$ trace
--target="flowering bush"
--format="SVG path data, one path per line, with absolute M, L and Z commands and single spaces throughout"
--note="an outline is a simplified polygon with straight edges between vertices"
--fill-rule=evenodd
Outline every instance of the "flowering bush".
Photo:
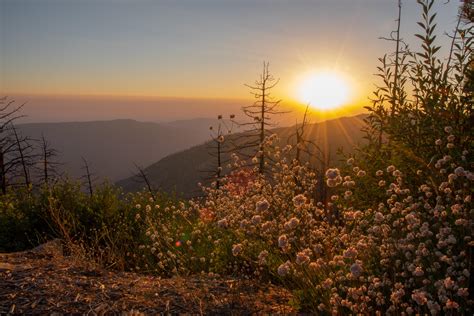
M 233 174 L 223 179 L 221 188 L 205 188 L 207 198 L 191 206 L 192 212 L 210 214 L 201 219 L 191 233 L 198 239 L 207 239 L 210 245 L 205 271 L 216 273 L 236 272 L 249 277 L 269 278 L 277 282 L 282 282 L 300 294 L 302 306 L 323 311 L 365 313 L 377 311 L 437 314 L 452 311 L 465 311 L 469 309 L 468 288 L 470 280 L 469 256 L 472 245 L 472 219 L 473 213 L 471 201 L 473 173 L 467 169 L 468 165 L 464 159 L 445 158 L 444 172 L 434 166 L 429 171 L 439 175 L 435 180 L 422 172 L 414 179 L 407 179 L 405 173 L 392 164 L 381 170 L 364 170 L 357 166 L 357 159 L 348 161 L 351 167 L 347 174 L 336 168 L 326 171 L 327 185 L 332 188 L 331 202 L 325 205 L 314 200 L 317 179 L 316 174 L 306 165 L 284 159 L 274 166 L 272 179 L 258 174 L 258 170 L 245 170 L 252 181 L 246 182 L 244 190 L 236 192 Z M 363 195 L 369 182 L 385 198 L 368 201 L 370 208 L 358 208 L 354 197 Z M 222 260 L 222 246 L 228 247 L 227 267 L 218 266 L 215 260 Z
M 430 12 L 433 0 L 421 0 L 424 34 L 416 34 L 422 41 L 422 50 L 414 53 L 406 47 L 392 55 L 381 58 L 380 77 L 383 83 L 376 91 L 367 122 L 368 145 L 361 148 L 343 164 L 323 171 L 324 184 L 319 181 L 322 177 L 309 165 L 290 158 L 290 147 L 275 148 L 269 160 L 276 162 L 265 175 L 247 167 L 248 163 L 234 155 L 231 174 L 219 180 L 221 184 L 203 188 L 206 198 L 191 202 L 187 208 L 180 208 L 175 211 L 190 221 L 190 238 L 186 249 L 179 252 L 183 257 L 179 268 L 185 271 L 198 271 L 210 273 L 228 273 L 280 283 L 292 289 L 299 299 L 300 306 L 313 312 L 341 314 L 352 313 L 427 314 L 468 314 L 473 312 L 473 302 L 469 287 L 472 282 L 473 235 L 472 180 L 472 146 L 472 28 L 469 23 L 456 29 L 447 65 L 436 57 L 437 48 L 433 34 L 435 15 Z M 202 265 L 185 264 L 185 260 L 206 263 Z M 321 199 L 322 184 L 329 197 Z M 265 142 L 276 142 L 274 135 Z M 258 151 L 253 160 L 258 161 Z

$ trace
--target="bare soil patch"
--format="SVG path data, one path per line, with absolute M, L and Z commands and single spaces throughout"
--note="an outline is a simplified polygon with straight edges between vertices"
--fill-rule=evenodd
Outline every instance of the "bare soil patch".
M 167 279 L 133 273 L 111 271 L 91 267 L 63 255 L 57 244 L 51 243 L 26 252 L 7 254 L 0 254 L 0 314 L 12 313 L 19 314 L 34 314 L 75 313 L 97 315 L 117 314 L 132 315 L 164 313 L 181 314 L 231 315 L 254 314 L 289 314 L 297 312 L 289 304 L 292 295 L 286 290 L 269 284 L 261 284 L 255 281 L 235 278 L 213 278 L 206 276 L 175 277 Z

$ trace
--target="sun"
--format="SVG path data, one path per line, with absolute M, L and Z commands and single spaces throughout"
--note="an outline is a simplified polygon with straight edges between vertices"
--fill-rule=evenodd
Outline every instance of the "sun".
M 298 97 L 301 102 L 305 103 L 309 103 L 311 107 L 320 110 L 330 110 L 338 108 L 344 105 L 349 100 L 350 88 L 348 81 L 345 76 L 336 72 L 316 72 L 318 73 L 313 73 L 305 77 L 299 85 L 299 90 Z

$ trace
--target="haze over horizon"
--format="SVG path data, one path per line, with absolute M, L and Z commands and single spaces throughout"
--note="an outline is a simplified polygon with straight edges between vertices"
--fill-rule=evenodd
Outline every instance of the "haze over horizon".
M 375 77 L 377 58 L 394 49 L 392 42 L 380 40 L 379 36 L 388 36 L 396 26 L 397 2 L 388 0 L 292 1 L 218 1 L 214 0 L 194 1 L 112 1 L 0 0 L 0 92 L 21 102 L 29 101 L 24 112 L 28 117 L 21 122 L 43 122 L 101 120 L 128 118 L 144 121 L 168 121 L 201 117 L 214 117 L 218 114 L 238 114 L 240 107 L 252 101 L 243 83 L 252 83 L 258 78 L 263 60 L 269 61 L 272 73 L 281 80 L 274 92 L 287 108 L 302 109 L 297 89 L 303 79 L 311 72 L 325 70 L 342 73 L 346 77 L 351 90 L 341 112 L 324 114 L 316 119 L 360 113 L 368 101 Z M 447 48 L 450 38 L 442 33 L 454 30 L 459 4 L 456 0 L 445 3 L 438 0 L 434 9 L 438 14 L 438 43 Z M 403 1 L 401 35 L 409 45 L 416 46 L 417 42 L 412 34 L 420 31 L 416 24 L 420 9 L 415 1 Z M 296 113 L 286 121 L 295 122 Z

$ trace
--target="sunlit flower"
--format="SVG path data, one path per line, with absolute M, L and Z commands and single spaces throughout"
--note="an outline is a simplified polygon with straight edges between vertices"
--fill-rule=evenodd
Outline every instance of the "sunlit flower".
M 347 249 L 343 252 L 343 256 L 346 258 L 355 258 L 357 256 L 358 252 L 354 247 L 351 247 Z
M 256 203 L 256 211 L 260 213 L 265 211 L 269 208 L 270 204 L 269 203 L 266 199 L 262 199 Z
M 298 194 L 300 195 L 296 195 L 293 199 L 293 203 L 295 207 L 299 207 L 305 204 L 306 200 L 306 197 L 302 194 Z
M 217 223 L 219 228 L 226 228 L 228 227 L 228 223 L 227 219 L 224 218 L 224 219 L 219 220 Z
M 263 218 L 259 215 L 254 215 L 251 220 L 254 225 L 257 225 L 261 223 L 262 219 Z
M 292 218 L 284 224 L 285 228 L 285 229 L 290 230 L 295 229 L 298 225 L 301 222 L 295 217 Z
M 428 301 L 427 296 L 426 298 L 426 293 L 423 291 L 414 291 L 411 296 L 411 297 L 417 304 L 421 305 L 425 305 Z
M 310 257 L 308 255 L 307 251 L 302 251 L 297 253 L 296 262 L 298 265 L 302 265 L 310 262 Z
M 281 235 L 278 239 L 278 246 L 281 248 L 286 248 L 288 245 L 288 239 L 286 235 Z
M 280 276 L 286 276 L 290 271 L 291 267 L 291 263 L 288 261 L 286 261 L 286 262 L 282 264 L 278 267 L 277 271 Z
M 329 179 L 336 179 L 339 175 L 340 177 L 340 173 L 339 169 L 335 168 L 331 169 L 328 169 L 326 172 L 326 177 Z
M 234 256 L 238 256 L 242 252 L 243 248 L 242 244 L 236 244 L 232 246 L 232 253 Z

